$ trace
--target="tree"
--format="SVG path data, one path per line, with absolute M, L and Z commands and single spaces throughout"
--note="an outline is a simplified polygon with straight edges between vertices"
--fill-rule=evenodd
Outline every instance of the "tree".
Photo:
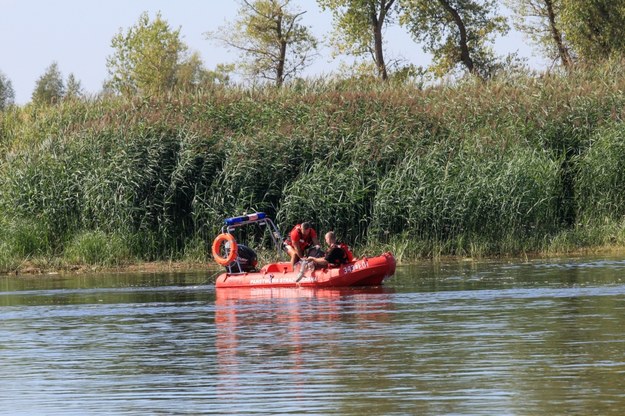
M 514 11 L 514 23 L 516 28 L 527 35 L 534 43 L 540 47 L 549 59 L 558 60 L 564 67 L 569 68 L 574 64 L 574 57 L 569 44 L 566 40 L 563 31 L 561 19 L 563 0 L 507 0 L 508 5 Z
M 63 99 L 78 99 L 82 98 L 84 94 L 82 88 L 81 81 L 77 80 L 73 73 L 70 73 L 67 80 L 66 87 L 66 91 Z
M 205 74 L 206 79 L 210 80 L 211 84 L 217 84 L 228 85 L 230 82 L 231 78 L 230 78 L 235 68 L 234 64 L 217 64 L 214 70 L 207 70 Z
M 32 95 L 32 101 L 37 104 L 55 104 L 61 101 L 65 93 L 65 87 L 62 75 L 56 62 L 53 62 L 46 70 L 45 72 L 36 82 L 35 88 Z
M 234 66 L 221 64 L 217 65 L 216 69 L 212 71 L 205 69 L 199 54 L 196 52 L 178 66 L 176 77 L 176 88 L 182 91 L 191 92 L 199 89 L 217 84 L 228 84 L 230 80 L 230 73 L 234 70 Z
M 15 95 L 11 80 L 6 77 L 4 73 L 0 72 L 0 111 L 2 111 L 10 106 L 14 104 Z
M 140 16 L 138 22 L 125 33 L 119 32 L 112 40 L 111 45 L 115 51 L 113 55 L 107 58 L 107 67 L 111 78 L 108 82 L 108 86 L 115 91 L 125 95 L 140 94 L 159 94 L 171 90 L 175 84 L 178 67 L 188 47 L 180 40 L 180 28 L 173 31 L 158 12 L 152 22 L 145 11 Z
M 433 54 L 433 64 L 431 68 L 436 75 L 440 76 L 450 73 L 460 65 L 469 73 L 482 79 L 489 77 L 496 66 L 496 58 L 492 49 L 488 44 L 492 42 L 495 34 L 506 35 L 508 28 L 505 17 L 496 15 L 497 7 L 497 0 L 406 0 L 402 2 L 403 10 L 400 22 L 407 27 L 415 41 L 425 43 L 424 51 Z
M 216 32 L 208 32 L 204 35 L 209 39 L 213 39 L 239 51 L 244 55 L 238 65 L 244 72 L 254 78 L 258 77 L 274 82 L 278 87 L 309 65 L 317 47 L 317 41 L 312 35 L 309 28 L 300 23 L 302 16 L 305 12 L 301 12 L 289 9 L 290 0 L 241 0 L 238 19 L 233 23 L 221 28 Z
M 317 0 L 323 10 L 332 10 L 335 27 L 334 37 L 332 42 L 339 53 L 347 53 L 359 57 L 371 55 L 379 77 L 383 80 L 388 80 L 388 70 L 384 55 L 383 29 L 392 21 L 392 15 L 396 10 L 396 0 Z
M 175 84 L 177 88 L 183 91 L 192 91 L 198 88 L 203 82 L 205 70 L 199 54 L 195 52 L 184 62 L 177 66 L 175 80 Z
M 562 0 L 562 25 L 567 39 L 573 47 L 579 58 L 587 62 L 593 62 L 607 59 L 615 55 L 622 56 L 625 52 L 625 2 L 610 0 Z

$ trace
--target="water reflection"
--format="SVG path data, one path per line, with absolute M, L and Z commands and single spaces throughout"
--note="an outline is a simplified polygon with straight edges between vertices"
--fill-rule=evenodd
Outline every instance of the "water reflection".
M 368 337 L 378 329 L 388 325 L 393 308 L 390 297 L 395 291 L 389 288 L 377 287 L 352 289 L 252 288 L 217 290 L 215 304 L 216 344 L 219 379 L 217 389 L 222 400 L 233 400 L 245 397 L 247 408 L 259 409 L 271 404 L 273 399 L 281 401 L 292 400 L 288 411 L 305 412 L 312 406 L 321 411 L 334 401 L 319 401 L 319 395 L 327 394 L 338 381 L 344 366 L 340 361 L 369 360 L 361 346 L 364 337 Z

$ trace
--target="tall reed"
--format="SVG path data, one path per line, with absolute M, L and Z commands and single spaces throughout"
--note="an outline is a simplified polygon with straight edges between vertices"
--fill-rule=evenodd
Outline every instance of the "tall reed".
M 197 252 L 210 243 L 226 217 L 259 210 L 277 219 L 282 232 L 301 220 L 312 220 L 321 232 L 333 228 L 343 240 L 363 247 L 387 244 L 405 253 L 405 258 L 449 254 L 503 254 L 554 249 L 562 241 L 561 248 L 620 240 L 624 205 L 622 123 L 625 116 L 625 74 L 621 61 L 569 73 L 516 76 L 484 83 L 462 83 L 426 88 L 393 84 L 383 85 L 341 81 L 300 82 L 289 88 L 216 88 L 194 94 L 128 99 L 115 97 L 63 103 L 50 107 L 27 106 L 0 113 L 0 203 L 7 232 L 0 239 L 6 259 L 36 253 L 69 258 L 74 247 L 95 247 L 100 236 L 118 236 L 128 258 L 153 259 L 202 258 Z M 33 245 L 21 236 L 36 235 L 38 241 Z

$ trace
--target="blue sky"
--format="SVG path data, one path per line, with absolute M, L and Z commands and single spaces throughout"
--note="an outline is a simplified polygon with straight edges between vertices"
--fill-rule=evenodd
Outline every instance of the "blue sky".
M 16 104 L 23 104 L 29 101 L 36 81 L 53 61 L 57 62 L 64 77 L 72 73 L 80 80 L 87 93 L 97 93 L 107 77 L 106 59 L 113 51 L 110 46 L 111 40 L 120 29 L 125 30 L 134 25 L 142 12 L 147 11 L 151 18 L 159 11 L 172 28 L 180 27 L 183 40 L 191 50 L 199 52 L 207 68 L 214 68 L 217 64 L 231 62 L 236 59 L 236 53 L 228 52 L 225 48 L 205 39 L 204 32 L 215 30 L 237 16 L 238 3 L 234 0 L 47 0 L 0 0 L 0 69 L 12 82 L 16 95 Z M 401 28 L 390 28 L 385 35 L 388 41 L 386 52 L 389 58 L 402 58 L 407 62 L 427 66 L 429 59 Z M 330 13 L 321 11 L 314 0 L 293 0 L 292 4 L 307 12 L 302 21 L 321 40 L 332 30 L 332 21 Z M 524 36 L 512 31 L 508 36 L 497 41 L 495 48 L 500 53 L 517 52 L 528 59 L 531 66 L 538 67 L 545 65 L 539 57 L 535 57 Z M 304 75 L 324 75 L 338 68 L 341 58 L 332 58 L 326 47 Z

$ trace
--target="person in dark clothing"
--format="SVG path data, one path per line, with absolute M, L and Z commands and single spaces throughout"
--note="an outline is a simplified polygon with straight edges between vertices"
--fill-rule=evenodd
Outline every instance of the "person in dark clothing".
M 335 232 L 331 231 L 325 234 L 325 240 L 328 247 L 325 257 L 318 258 L 312 257 L 307 257 L 306 260 L 314 263 L 316 267 L 324 268 L 330 266 L 337 266 L 348 263 L 349 261 L 348 253 L 343 249 L 339 243 L 337 243 Z

